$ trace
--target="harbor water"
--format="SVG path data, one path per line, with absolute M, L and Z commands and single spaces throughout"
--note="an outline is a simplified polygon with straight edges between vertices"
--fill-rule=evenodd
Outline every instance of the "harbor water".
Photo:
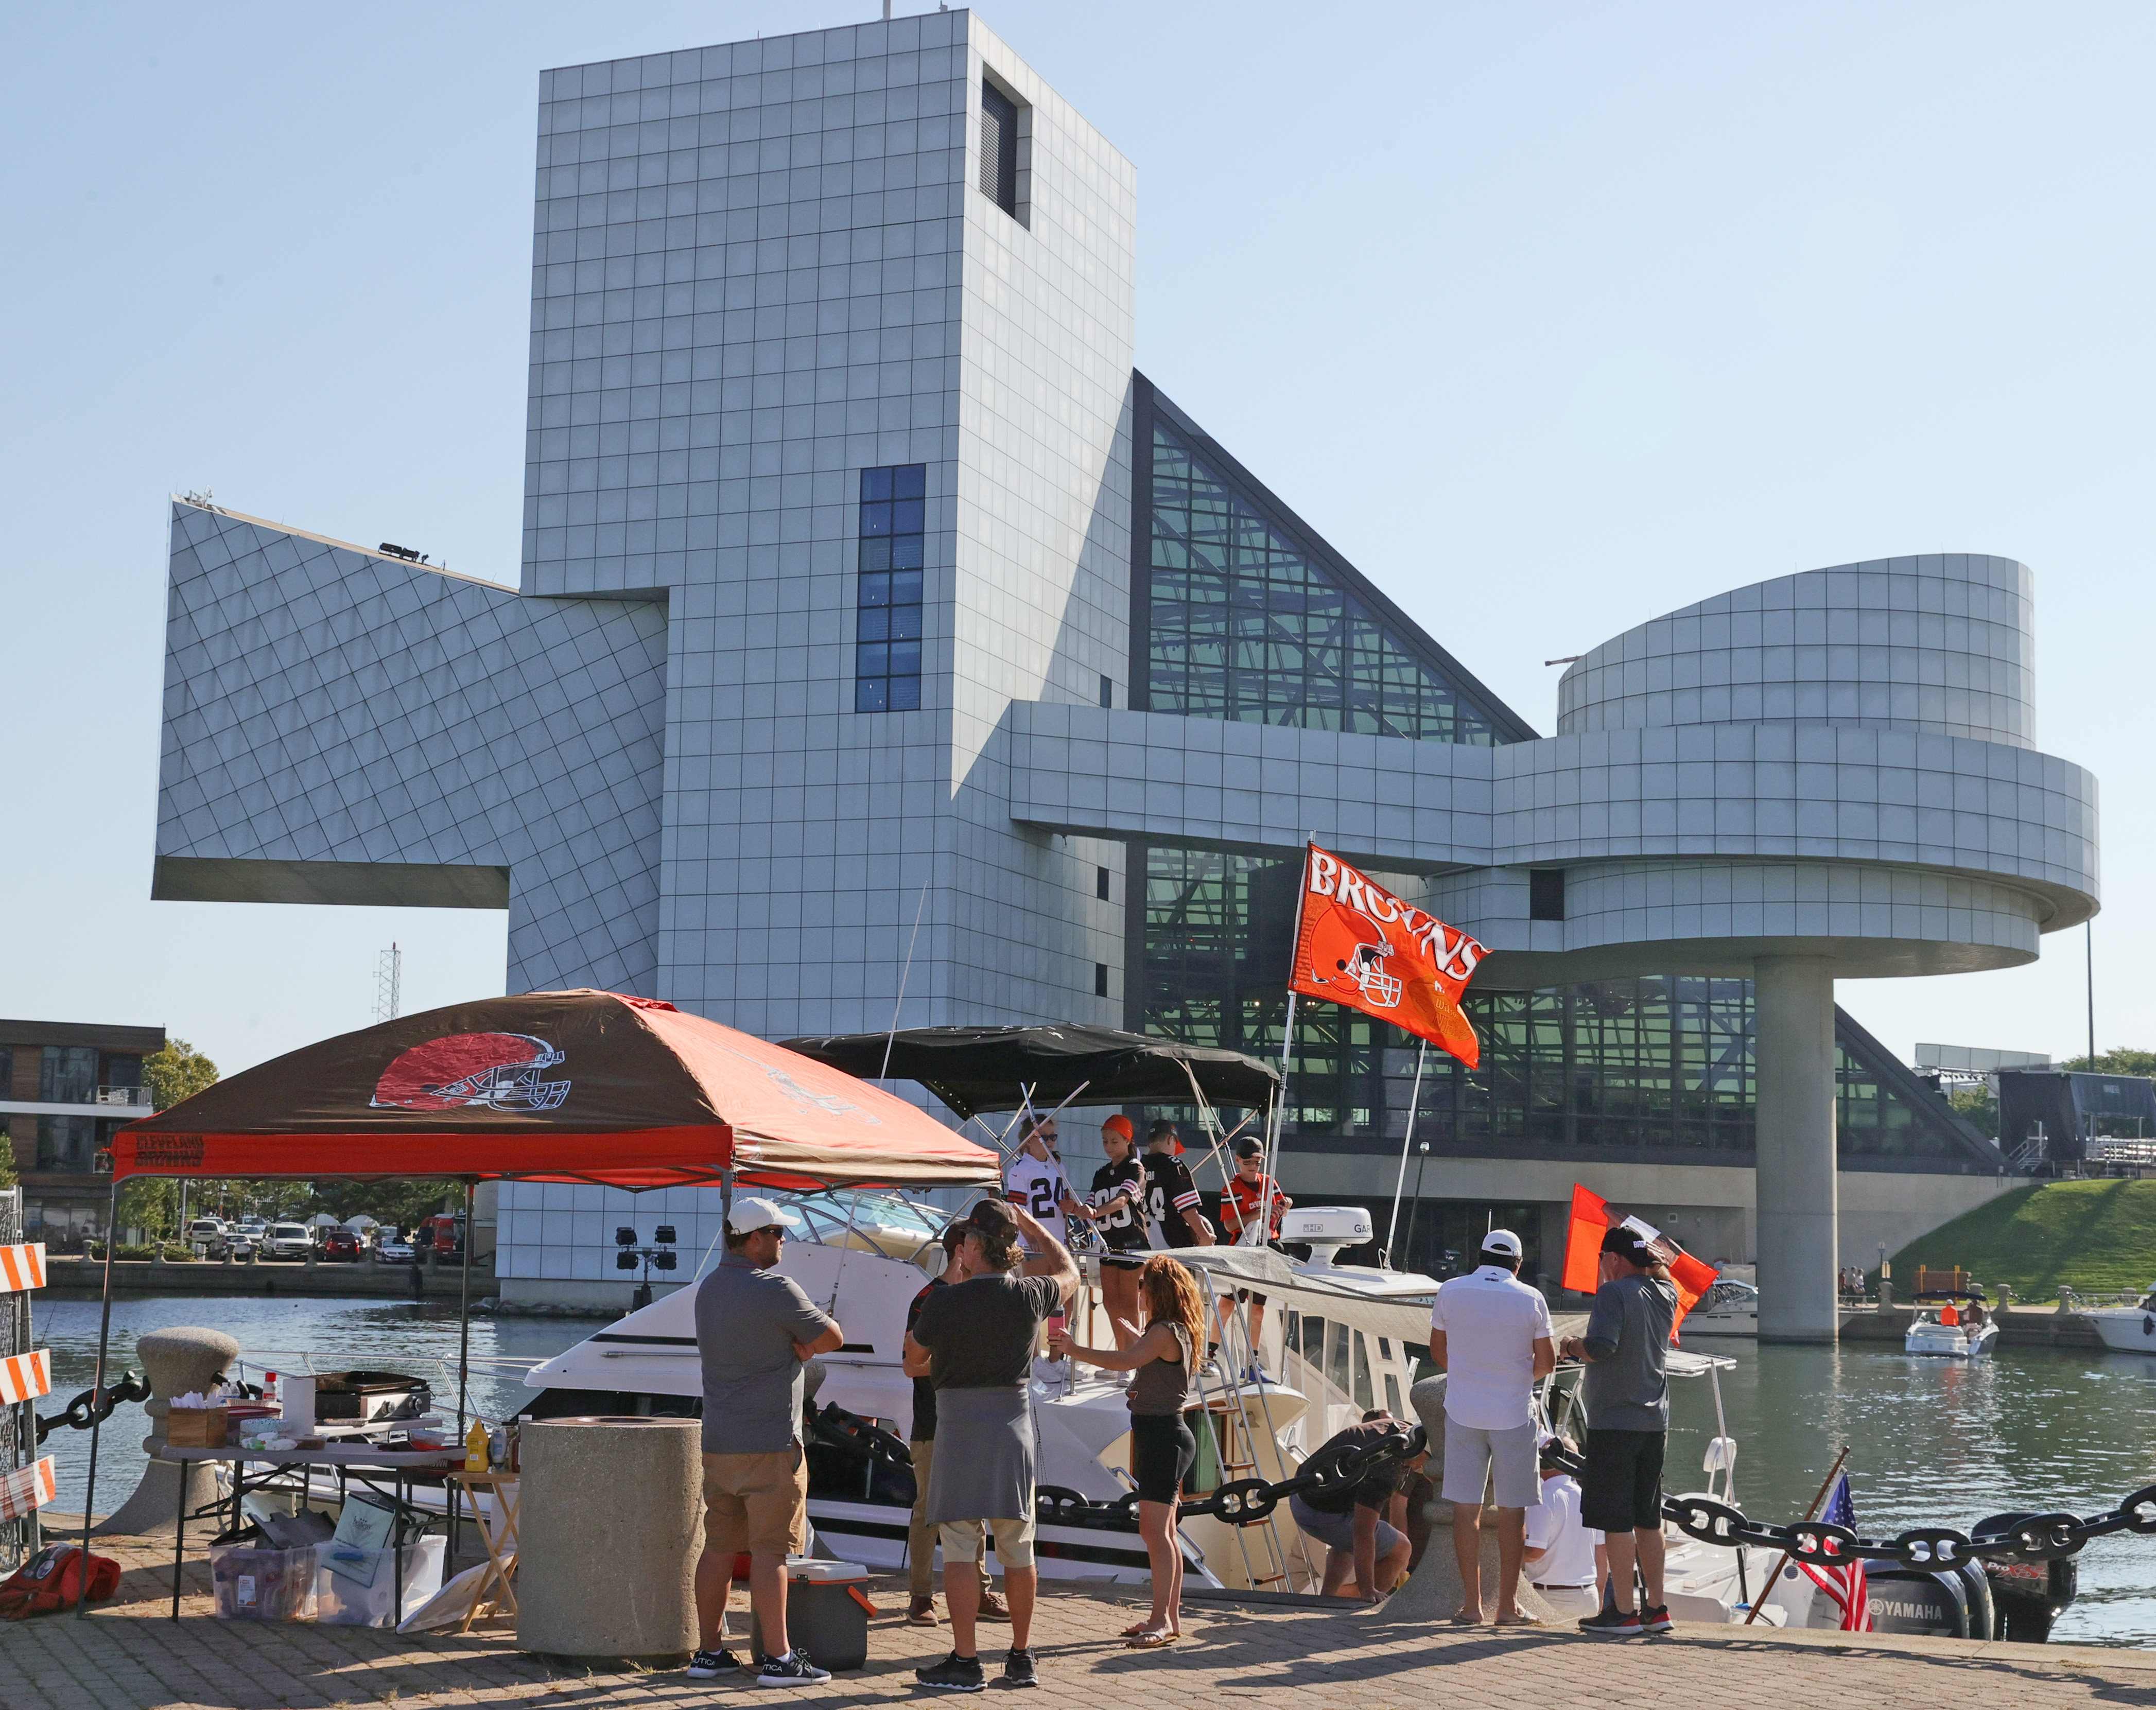
M 1860 1530 L 1878 1537 L 1922 1523 L 1964 1528 L 1989 1514 L 2015 1509 L 2097 1513 L 2156 1478 L 2156 1358 L 2076 1350 L 2013 1348 L 1974 1364 L 1907 1357 L 1888 1348 L 1767 1347 L 1735 1338 L 1697 1344 L 1737 1362 L 1720 1379 L 1727 1428 L 1741 1444 L 1736 1477 L 1739 1505 L 1755 1519 L 1778 1522 L 1799 1517 L 1843 1443 Z M 454 1383 L 434 1361 L 454 1373 L 459 1338 L 454 1308 L 435 1304 L 218 1297 L 116 1302 L 110 1369 L 127 1369 L 136 1336 L 155 1327 L 194 1323 L 224 1330 L 258 1363 L 270 1353 L 314 1350 L 318 1366 L 408 1369 L 435 1381 L 438 1412 L 454 1413 Z M 2080 1557 L 2080 1598 L 2054 1629 L 2056 1641 L 2156 1646 L 2156 1537 L 2127 1533 L 2092 1542 Z M 490 1421 L 516 1414 L 530 1394 L 516 1374 L 488 1369 L 486 1361 L 543 1359 L 603 1327 L 598 1320 L 477 1319 L 472 1323 L 473 1404 Z M 54 1352 L 54 1395 L 40 1410 L 49 1415 L 92 1382 L 100 1311 L 95 1301 L 38 1301 L 38 1340 Z M 1667 1484 L 1671 1490 L 1702 1487 L 1700 1463 L 1716 1426 L 1711 1391 L 1702 1378 L 1674 1384 Z M 133 1490 L 143 1468 L 141 1411 L 123 1406 L 102 1435 L 97 1507 L 106 1512 Z M 62 1509 L 80 1510 L 90 1434 L 62 1428 L 46 1440 L 56 1459 Z

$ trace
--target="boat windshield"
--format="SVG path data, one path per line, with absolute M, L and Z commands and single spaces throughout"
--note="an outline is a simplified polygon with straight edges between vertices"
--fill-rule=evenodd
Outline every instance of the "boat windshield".
M 861 1237 L 872 1232 L 881 1245 L 895 1237 L 914 1236 L 921 1245 L 937 1240 L 953 1214 L 932 1206 L 917 1204 L 889 1191 L 866 1191 L 780 1199 L 793 1237 L 828 1245 L 861 1245 Z

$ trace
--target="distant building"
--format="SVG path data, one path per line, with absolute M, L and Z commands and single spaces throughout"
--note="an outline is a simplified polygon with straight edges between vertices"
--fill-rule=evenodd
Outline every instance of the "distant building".
M 0 1122 L 24 1191 L 24 1239 L 64 1247 L 104 1230 L 110 1181 L 95 1165 L 118 1124 L 153 1114 L 142 1074 L 143 1059 L 164 1048 L 163 1029 L 0 1019 Z
M 1766 1335 L 1825 1342 L 1837 1335 L 1836 1267 L 1909 1240 L 1999 1190 L 1998 1150 L 1835 1008 L 1835 981 L 2013 967 L 2097 908 L 2097 780 L 2035 746 L 2031 573 L 1982 552 L 1879 557 L 1732 588 L 1590 648 L 1559 679 L 1554 734 L 1542 736 L 1135 364 L 1138 176 L 1133 165 L 974 13 L 960 10 L 547 70 L 540 80 L 521 568 L 488 582 L 199 502 L 174 502 L 155 896 L 168 899 L 398 904 L 506 910 L 511 989 L 590 985 L 655 997 L 767 1038 L 942 1023 L 1099 1022 L 1276 1055 L 1297 860 L 1306 833 L 1492 948 L 1472 994 L 1486 1067 L 1424 1075 L 1409 1188 L 1431 1203 L 1407 1255 L 1496 1218 L 1550 1235 L 1574 1179 L 1653 1214 L 1707 1255 L 1758 1261 Z M 1415 1051 L 1385 1023 L 1310 1004 L 1299 1016 L 1283 1177 L 1298 1198 L 1389 1199 L 1408 1124 Z M 503 1292 L 613 1300 L 608 1231 L 660 1214 L 707 1244 L 711 1202 L 511 1183 L 500 1195 Z M 1446 562 L 1434 545 L 1421 573 L 1538 637 L 1567 619 L 1512 565 Z M 1220 267 L 1293 265 L 1293 208 Z M 1062 1125 L 1077 1163 L 1104 1112 L 1070 1112 Z M 1353 306 L 1312 304 L 1304 340 Z

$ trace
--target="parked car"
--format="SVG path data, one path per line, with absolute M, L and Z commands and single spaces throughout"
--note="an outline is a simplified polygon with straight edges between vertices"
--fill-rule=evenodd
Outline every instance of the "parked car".
M 353 1231 L 340 1229 L 325 1230 L 321 1243 L 321 1258 L 326 1262 L 357 1262 L 362 1256 L 362 1244 Z
M 283 1260 L 304 1260 L 314 1245 L 313 1235 L 304 1225 L 290 1222 L 280 1222 L 269 1226 L 266 1233 L 264 1250 L 269 1257 Z
M 227 1243 L 227 1229 L 218 1219 L 206 1216 L 191 1220 L 184 1239 L 191 1245 L 203 1246 L 208 1257 L 221 1257 Z
M 415 1254 L 413 1246 L 397 1231 L 378 1237 L 375 1249 L 377 1262 L 383 1264 L 410 1265 L 415 1261 Z
M 462 1265 L 465 1260 L 464 1217 L 462 1213 L 441 1213 L 423 1220 L 418 1230 L 418 1245 L 426 1249 L 430 1262 L 435 1265 Z

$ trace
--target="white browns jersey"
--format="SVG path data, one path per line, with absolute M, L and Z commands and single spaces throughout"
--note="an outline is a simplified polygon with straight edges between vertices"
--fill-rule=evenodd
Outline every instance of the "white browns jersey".
M 1069 1238 L 1061 1204 L 1070 1192 L 1061 1164 L 1052 1157 L 1043 1162 L 1022 1151 L 1006 1167 L 1004 1173 L 1005 1199 L 1023 1207 L 1057 1240 L 1067 1243 Z

